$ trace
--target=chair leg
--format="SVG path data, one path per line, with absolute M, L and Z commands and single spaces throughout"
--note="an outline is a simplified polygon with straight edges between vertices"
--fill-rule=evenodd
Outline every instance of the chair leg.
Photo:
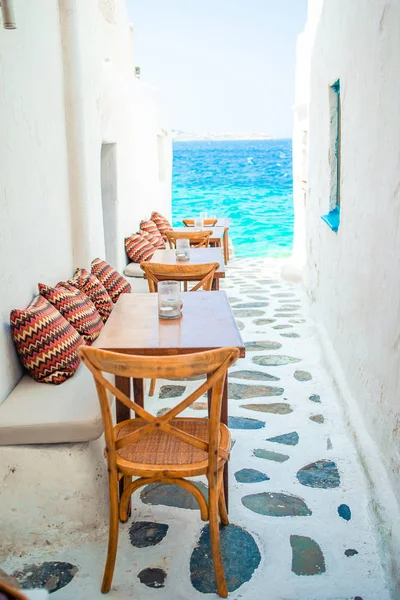
M 107 556 L 103 579 L 101 589 L 101 593 L 108 593 L 111 587 L 116 559 L 118 539 L 118 530 L 119 526 L 118 517 L 118 483 L 116 473 L 110 473 L 109 478 L 109 494 L 110 498 L 109 519 L 109 536 Z
M 229 521 L 226 504 L 223 480 L 223 476 L 224 468 L 219 470 L 218 484 L 219 490 L 218 501 L 219 517 L 220 515 L 221 524 L 225 526 L 229 525 Z
M 149 392 L 149 396 L 153 396 L 154 394 L 156 382 L 156 379 L 151 379 Z
M 228 595 L 228 591 L 226 583 L 222 559 L 220 539 L 218 512 L 218 486 L 216 480 L 212 481 L 209 480 L 209 510 L 210 532 L 211 547 L 218 593 L 220 597 L 226 598 Z

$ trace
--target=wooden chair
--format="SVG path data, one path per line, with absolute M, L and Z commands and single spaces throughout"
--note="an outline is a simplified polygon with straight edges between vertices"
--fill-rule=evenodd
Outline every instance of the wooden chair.
M 211 226 L 211 227 L 215 226 L 218 221 L 219 220 L 216 218 L 211 219 L 210 217 L 209 219 L 205 219 L 203 220 L 204 226 Z M 183 224 L 187 227 L 193 227 L 194 225 L 194 219 L 189 219 L 191 218 L 187 219 L 184 219 L 182 220 Z
M 177 239 L 189 239 L 190 246 L 196 248 L 209 247 L 209 243 L 212 231 L 208 230 L 184 232 L 179 232 L 171 230 L 165 232 L 171 249 L 175 248 Z
M 144 271 L 147 278 L 150 292 L 157 292 L 157 285 L 160 281 L 167 280 L 180 281 L 187 285 L 187 282 L 193 281 L 198 283 L 189 291 L 196 291 L 200 289 L 207 291 L 211 291 L 215 273 L 219 267 L 219 263 L 189 264 L 163 264 L 144 261 L 140 264 L 140 268 Z
M 223 484 L 223 471 L 230 454 L 230 434 L 228 428 L 220 422 L 223 388 L 228 368 L 234 364 L 239 356 L 238 348 L 225 348 L 185 355 L 165 356 L 138 356 L 109 352 L 82 345 L 78 352 L 81 359 L 94 376 L 100 404 L 104 428 L 109 478 L 110 511 L 108 552 L 101 591 L 106 594 L 111 587 L 116 558 L 118 538 L 118 519 L 122 522 L 127 522 L 131 494 L 142 486 L 158 482 L 177 485 L 192 493 L 199 504 L 201 519 L 210 523 L 211 546 L 218 592 L 221 597 L 227 597 L 228 593 L 221 554 L 218 515 L 223 526 L 228 524 Z M 186 398 L 160 417 L 152 415 L 121 392 L 104 376 L 103 372 L 129 378 L 176 378 L 207 375 L 207 380 Z M 211 399 L 208 418 L 196 418 L 180 417 L 180 413 L 209 390 L 211 390 Z M 137 418 L 126 420 L 114 426 L 110 402 L 113 396 L 135 413 Z M 208 480 L 208 503 L 198 488 L 185 478 L 206 475 Z M 124 491 L 118 501 L 118 480 L 124 478 Z
M 1 580 L 0 581 L 0 598 L 4 598 L 8 600 L 28 600 L 27 596 L 21 592 L 22 591 L 15 588 Z

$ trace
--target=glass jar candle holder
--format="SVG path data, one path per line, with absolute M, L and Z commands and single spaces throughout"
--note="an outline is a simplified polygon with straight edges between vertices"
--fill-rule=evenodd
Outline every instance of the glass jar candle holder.
M 158 282 L 158 314 L 160 319 L 175 319 L 181 317 L 180 281 L 166 281 Z
M 207 211 L 202 212 L 200 213 L 200 217 L 203 221 L 207 219 L 207 215 L 208 215 Z
M 190 248 L 189 239 L 185 238 L 179 239 L 179 237 L 176 241 L 176 247 L 175 249 L 176 259 L 182 261 L 188 261 L 190 258 Z
M 203 219 L 200 217 L 196 217 L 194 220 L 194 228 L 197 230 L 202 230 L 203 228 Z

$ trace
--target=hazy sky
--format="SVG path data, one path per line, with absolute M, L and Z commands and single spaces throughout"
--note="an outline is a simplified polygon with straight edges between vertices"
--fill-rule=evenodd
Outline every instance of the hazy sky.
M 307 0 L 127 0 L 135 32 L 135 63 L 141 67 L 142 79 L 158 87 L 167 108 L 172 128 L 189 132 L 256 132 L 269 134 L 275 137 L 291 137 L 292 125 L 292 107 L 294 100 L 295 37 L 302 31 L 306 18 Z

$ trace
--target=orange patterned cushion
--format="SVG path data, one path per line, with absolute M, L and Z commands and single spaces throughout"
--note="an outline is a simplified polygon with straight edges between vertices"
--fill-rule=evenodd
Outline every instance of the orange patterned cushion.
M 91 299 L 100 315 L 101 319 L 105 323 L 111 314 L 113 307 L 113 303 L 106 289 L 97 278 L 85 269 L 78 268 L 75 272 L 73 279 L 68 281 L 67 283 L 81 290 Z
M 138 233 L 144 237 L 147 241 L 155 247 L 155 249 L 165 249 L 165 242 L 164 242 L 161 237 L 161 241 L 160 242 L 160 237 L 159 235 L 155 236 L 148 232 L 144 230 L 140 230 Z
M 149 242 L 143 235 L 139 234 L 134 234 L 125 239 L 125 246 L 126 252 L 129 258 L 132 262 L 139 263 L 143 261 L 147 261 L 151 259 L 156 249 L 154 245 Z
M 32 378 L 41 383 L 50 383 L 58 385 L 73 376 L 80 363 L 77 351 L 84 342 L 79 334 L 65 318 L 43 296 L 37 295 L 25 310 L 15 309 L 11 311 L 10 318 L 11 331 L 21 362 Z
M 108 263 L 96 257 L 91 264 L 91 272 L 104 286 L 113 302 L 115 304 L 122 293 L 131 293 L 131 287 L 127 280 Z
M 166 241 L 166 237 L 165 232 L 171 230 L 172 230 L 172 226 L 170 222 L 163 216 L 159 213 L 155 211 L 154 211 L 151 216 L 151 220 L 155 223 L 159 231 Z
M 65 284 L 68 288 L 59 283 L 55 288 L 39 283 L 38 286 L 40 294 L 54 306 L 61 314 L 78 332 L 83 338 L 86 344 L 90 345 L 96 340 L 100 333 L 103 326 L 103 323 L 95 306 L 88 296 L 78 288 Z
M 140 230 L 145 232 L 151 235 L 154 239 L 156 243 L 152 242 L 156 247 L 158 249 L 165 249 L 165 242 L 161 234 L 156 225 L 152 220 L 146 221 L 142 220 L 140 224 Z

